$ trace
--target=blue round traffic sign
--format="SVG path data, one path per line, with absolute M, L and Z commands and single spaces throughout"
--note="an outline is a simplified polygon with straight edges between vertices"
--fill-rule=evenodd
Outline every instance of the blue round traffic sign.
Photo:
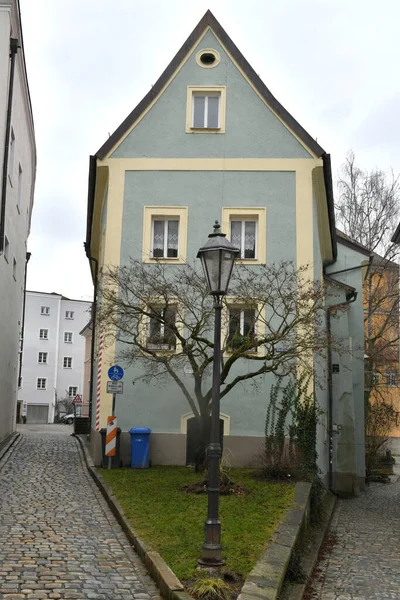
M 117 365 L 114 365 L 109 368 L 108 372 L 108 376 L 110 380 L 114 381 L 118 381 L 122 379 L 124 374 L 124 372 L 123 368 Z

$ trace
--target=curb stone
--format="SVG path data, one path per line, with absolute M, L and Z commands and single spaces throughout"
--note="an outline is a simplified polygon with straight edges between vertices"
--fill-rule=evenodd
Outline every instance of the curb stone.
M 78 442 L 83 453 L 85 464 L 91 476 L 105 499 L 128 539 L 147 568 L 160 589 L 164 597 L 168 600 L 194 600 L 185 590 L 182 584 L 170 568 L 158 553 L 152 550 L 151 546 L 140 538 L 131 526 L 127 519 L 121 506 L 116 498 L 101 476 L 97 472 L 91 457 L 81 438 L 75 434 L 71 434 Z
M 295 487 L 295 494 L 291 506 L 260 556 L 256 564 L 246 579 L 241 592 L 237 600 L 278 600 L 291 556 L 303 530 L 308 526 L 309 521 L 311 484 L 306 482 L 298 482 Z
M 335 532 L 340 513 L 340 505 L 336 506 L 337 497 L 332 493 L 326 492 L 323 502 L 326 516 L 321 524 L 316 527 L 311 541 L 302 552 L 301 564 L 305 577 L 305 582 L 291 585 L 286 591 L 284 596 L 285 600 L 302 600 L 310 582 L 315 567 L 317 563 L 320 549 L 330 528 Z
M 0 444 L 0 466 L 6 463 L 11 455 L 13 450 L 13 446 L 20 440 L 21 434 L 17 432 L 13 432 L 7 439 Z M 3 460 L 4 457 L 4 462 Z

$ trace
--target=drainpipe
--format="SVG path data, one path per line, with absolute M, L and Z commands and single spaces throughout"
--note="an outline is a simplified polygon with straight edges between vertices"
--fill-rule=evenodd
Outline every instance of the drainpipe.
M 27 252 L 26 255 L 25 271 L 24 278 L 23 306 L 22 313 L 22 322 L 20 343 L 19 362 L 19 367 L 18 386 L 19 390 L 21 388 L 22 376 L 22 367 L 23 353 L 24 341 L 25 319 L 26 295 L 27 268 L 31 256 L 31 252 Z
M 328 307 L 326 317 L 328 340 L 329 339 L 327 356 L 328 376 L 328 427 L 329 449 L 329 467 L 328 486 L 330 491 L 334 492 L 333 487 L 333 409 L 333 391 L 332 368 L 332 358 L 331 335 L 331 315 L 333 310 L 337 308 L 346 306 L 354 302 L 357 298 L 358 292 L 354 291 L 347 294 L 345 302 L 334 304 Z
M 10 77 L 8 95 L 8 99 L 5 136 L 3 162 L 2 185 L 0 215 L 0 253 L 4 251 L 6 201 L 7 189 L 7 181 L 8 167 L 9 149 L 11 126 L 11 119 L 15 64 L 15 58 L 19 47 L 17 38 L 10 38 Z
M 94 295 L 93 299 L 91 316 L 92 328 L 91 351 L 90 383 L 89 394 L 89 435 L 91 435 L 91 429 L 93 406 L 93 393 L 94 371 L 95 336 L 96 328 L 97 304 L 98 272 L 98 260 L 91 256 L 88 244 L 85 241 L 84 246 L 86 255 L 88 259 L 94 263 Z

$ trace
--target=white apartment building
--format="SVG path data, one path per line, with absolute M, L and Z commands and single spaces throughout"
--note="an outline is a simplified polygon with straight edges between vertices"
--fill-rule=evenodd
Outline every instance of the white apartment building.
M 83 395 L 84 381 L 85 339 L 79 334 L 90 319 L 91 302 L 69 299 L 59 294 L 27 291 L 26 296 L 24 348 L 22 363 L 22 381 L 17 400 L 21 405 L 21 414 L 26 414 L 27 423 L 53 423 L 56 397 L 60 400 L 67 396 L 72 399 L 78 394 Z M 83 397 L 84 402 L 89 400 Z
M 0 443 L 15 429 L 19 367 L 19 340 L 22 321 L 22 309 L 27 251 L 27 239 L 29 234 L 34 193 L 36 165 L 36 152 L 33 119 L 25 63 L 19 4 L 17 0 L 0 0 L 0 307 Z

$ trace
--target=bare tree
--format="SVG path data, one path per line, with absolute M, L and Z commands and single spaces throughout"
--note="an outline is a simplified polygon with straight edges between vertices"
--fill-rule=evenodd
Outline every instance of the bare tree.
M 390 239 L 398 223 L 400 211 L 400 195 L 399 178 L 392 173 L 389 178 L 382 170 L 376 169 L 370 172 L 361 169 L 357 166 L 354 153 L 350 152 L 340 170 L 338 182 L 338 201 L 336 207 L 338 225 L 347 236 L 361 244 L 371 251 L 373 258 L 364 286 L 365 349 L 366 353 L 365 369 L 368 376 L 368 387 L 375 397 L 379 396 L 380 402 L 385 401 L 385 390 L 387 386 L 388 378 L 398 376 L 399 330 L 399 268 L 396 262 L 398 255 L 398 247 L 391 243 Z
M 160 384 L 167 378 L 174 381 L 186 399 L 199 425 L 202 441 L 198 457 L 202 455 L 208 439 L 211 394 L 211 369 L 214 352 L 213 336 L 214 318 L 213 305 L 203 276 L 195 266 L 187 265 L 172 266 L 160 263 L 150 265 L 131 259 L 128 266 L 111 268 L 103 274 L 99 318 L 104 325 L 106 342 L 120 342 L 119 360 L 138 367 L 138 379 Z M 225 397 L 235 386 L 250 381 L 254 384 L 267 372 L 280 376 L 295 372 L 300 366 L 305 370 L 310 369 L 310 356 L 327 346 L 323 325 L 323 307 L 324 290 L 319 284 L 309 280 L 306 267 L 297 270 L 289 261 L 252 269 L 242 266 L 234 268 L 230 286 L 230 298 L 225 299 L 222 321 L 221 398 Z M 192 376 L 187 377 L 188 368 Z

